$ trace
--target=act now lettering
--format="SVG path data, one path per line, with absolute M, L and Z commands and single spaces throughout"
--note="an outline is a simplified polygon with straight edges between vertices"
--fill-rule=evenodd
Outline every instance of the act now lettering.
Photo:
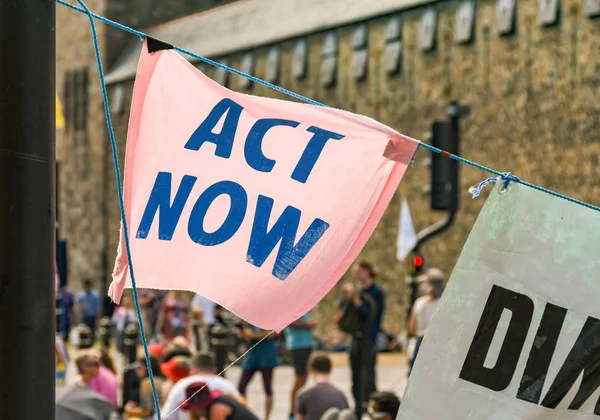
M 180 221 L 182 213 L 187 204 L 195 199 L 187 225 L 189 239 L 200 246 L 217 246 L 229 240 L 236 234 L 246 217 L 253 217 L 252 229 L 248 243 L 246 262 L 260 268 L 279 243 L 279 248 L 272 272 L 273 277 L 285 280 L 325 233 L 329 227 L 329 223 L 316 217 L 297 241 L 299 223 L 302 216 L 301 209 L 288 205 L 281 214 L 273 214 L 274 198 L 258 195 L 256 209 L 248 209 L 248 194 L 241 184 L 231 180 L 223 180 L 215 183 L 200 193 L 192 194 L 198 177 L 187 175 L 175 180 L 171 172 L 158 172 L 136 234 L 137 239 L 147 239 L 152 225 L 158 223 L 158 240 L 170 241 Z M 212 110 L 191 136 L 183 147 L 191 153 L 196 152 L 206 143 L 214 144 L 216 157 L 223 159 L 230 158 L 240 119 L 245 108 L 230 99 L 222 99 Z M 284 127 L 290 130 L 298 130 L 300 122 L 286 119 L 264 118 L 256 121 L 248 132 L 244 144 L 244 155 L 246 163 L 255 171 L 269 173 L 277 163 L 275 157 L 266 157 L 262 149 L 262 142 L 268 131 L 275 127 Z M 300 158 L 290 174 L 291 181 L 305 184 L 328 142 L 342 140 L 343 135 L 314 126 L 306 128 L 310 138 Z M 213 202 L 222 195 L 230 198 L 230 209 L 218 230 L 208 232 L 204 227 L 204 219 Z M 213 132 L 220 120 L 224 121 L 220 133 Z M 172 191 L 176 191 L 171 202 Z

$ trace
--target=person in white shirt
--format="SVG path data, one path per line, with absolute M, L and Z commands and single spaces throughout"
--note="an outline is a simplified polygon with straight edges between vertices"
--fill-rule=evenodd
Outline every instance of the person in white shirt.
M 209 299 L 198 294 L 196 294 L 191 303 L 192 311 L 197 322 L 201 326 L 200 331 L 196 330 L 194 335 L 196 338 L 196 347 L 197 351 L 205 350 L 209 350 L 208 342 L 209 328 L 216 323 L 215 314 L 216 303 Z
M 432 318 L 437 308 L 438 303 L 445 286 L 445 277 L 442 271 L 436 268 L 427 269 L 426 274 L 419 276 L 418 281 L 427 285 L 427 290 L 425 294 L 417 299 L 414 304 L 409 318 L 408 331 L 409 335 L 415 338 L 416 340 L 412 357 L 410 359 L 410 370 L 414 365 L 418 351 L 422 341 L 428 330 Z
M 193 358 L 191 375 L 176 382 L 173 386 L 161 410 L 162 418 L 169 416 L 169 420 L 188 420 L 187 413 L 179 408 L 186 399 L 186 388 L 190 385 L 197 382 L 205 382 L 210 391 L 218 391 L 233 398 L 240 398 L 241 396 L 236 386 L 231 382 L 217 375 L 213 358 L 210 353 L 203 352 L 198 354 Z

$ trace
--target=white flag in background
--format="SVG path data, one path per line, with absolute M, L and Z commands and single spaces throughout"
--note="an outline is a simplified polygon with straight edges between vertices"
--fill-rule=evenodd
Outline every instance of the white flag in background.
M 412 250 L 417 243 L 417 238 L 408 206 L 407 200 L 403 197 L 401 202 L 400 221 L 397 240 L 397 259 L 400 261 L 404 260 L 406 257 Z

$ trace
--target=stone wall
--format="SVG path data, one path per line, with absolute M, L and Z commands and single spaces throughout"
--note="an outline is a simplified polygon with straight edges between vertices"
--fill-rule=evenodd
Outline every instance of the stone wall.
M 105 121 L 98 73 L 96 69 L 93 45 L 89 20 L 87 16 L 57 4 L 56 11 L 57 24 L 56 45 L 57 60 L 56 67 L 56 81 L 57 91 L 61 98 L 68 129 L 57 134 L 57 156 L 59 180 L 57 191 L 58 196 L 59 238 L 67 241 L 68 269 L 69 284 L 76 290 L 80 288 L 82 280 L 87 277 L 99 283 L 102 266 L 101 256 L 105 246 L 102 226 L 103 220 L 103 170 L 105 147 Z M 82 95 L 87 87 L 87 113 L 81 102 L 69 104 L 65 85 L 68 72 L 76 71 L 80 74 L 87 73 L 87 84 L 83 80 L 78 91 Z M 97 13 L 102 14 L 104 1 L 100 0 L 88 0 L 87 5 Z M 106 27 L 100 23 L 97 27 L 99 39 L 103 38 Z M 79 124 L 87 125 L 86 129 L 75 128 L 77 117 L 86 121 Z
M 444 117 L 445 107 L 453 98 L 471 106 L 472 114 L 462 122 L 462 156 L 501 171 L 509 171 L 523 179 L 591 203 L 600 204 L 599 165 L 600 153 L 600 21 L 583 16 L 580 0 L 560 4 L 560 24 L 544 29 L 537 26 L 537 0 L 518 1 L 516 34 L 500 37 L 495 30 L 496 3 L 488 0 L 476 2 L 474 41 L 464 46 L 454 43 L 454 28 L 458 1 L 433 4 L 438 12 L 437 48 L 432 52 L 420 52 L 418 33 L 423 7 L 399 14 L 403 19 L 403 58 L 401 75 L 389 76 L 384 72 L 383 55 L 385 45 L 384 28 L 390 16 L 368 21 L 369 66 L 367 79 L 357 83 L 350 73 L 352 52 L 350 40 L 355 27 L 339 28 L 337 86 L 323 89 L 319 83 L 323 33 L 307 36 L 309 45 L 308 78 L 294 81 L 291 76 L 292 54 L 295 40 L 281 43 L 282 59 L 279 85 L 334 107 L 342 108 L 373 117 L 409 136 L 423 139 L 433 120 Z M 420 230 L 443 217 L 429 210 L 429 197 L 422 192 L 429 183 L 429 171 L 424 164 L 429 153 L 419 150 L 414 168 L 409 168 L 396 197 L 361 255 L 376 263 L 381 270 L 381 282 L 388 294 L 388 310 L 385 322 L 386 329 L 396 332 L 404 330 L 407 298 L 405 280 L 406 266 L 394 258 L 401 195 L 407 196 L 416 229 Z M 472 167 L 461 165 L 461 204 L 455 223 L 448 231 L 426 245 L 423 249 L 426 267 L 437 266 L 450 273 L 487 194 L 472 201 L 467 189 L 490 175 Z M 118 230 L 116 194 L 110 186 L 110 256 L 114 257 Z M 320 319 L 331 320 L 335 298 L 339 295 L 335 289 L 318 307 Z M 256 63 L 255 76 L 265 76 L 267 47 L 255 51 Z M 254 84 L 246 93 L 290 99 L 265 87 Z M 119 141 L 125 141 L 127 118 L 123 116 L 116 122 Z M 227 57 L 232 67 L 241 69 L 241 54 Z M 239 90 L 237 76 L 230 76 L 230 88 Z M 130 95 L 132 84 L 126 84 L 125 89 Z M 213 68 L 205 70 L 210 77 L 214 75 Z

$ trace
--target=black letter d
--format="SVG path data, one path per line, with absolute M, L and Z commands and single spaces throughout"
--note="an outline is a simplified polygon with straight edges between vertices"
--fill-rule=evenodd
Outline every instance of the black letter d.
M 471 345 L 459 376 L 460 378 L 484 387 L 494 391 L 502 391 L 508 387 L 512 379 L 531 321 L 534 308 L 532 300 L 526 296 L 494 285 L 489 296 Z M 504 308 L 512 312 L 510 323 L 499 354 L 496 365 L 490 369 L 483 366 Z

